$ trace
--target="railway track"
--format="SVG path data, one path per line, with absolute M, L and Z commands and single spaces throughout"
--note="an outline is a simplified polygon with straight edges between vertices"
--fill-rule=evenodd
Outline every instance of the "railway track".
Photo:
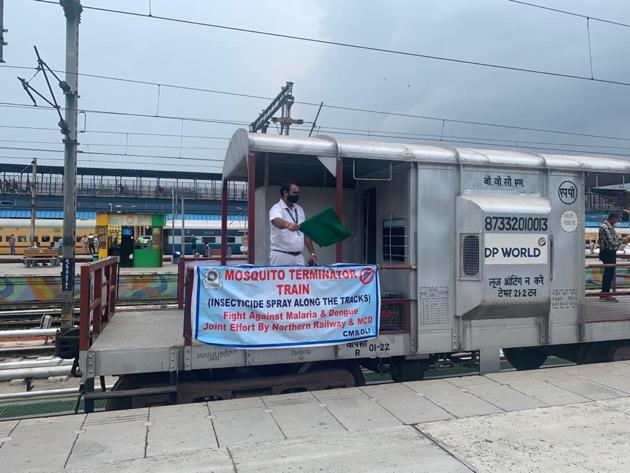
M 20 307 L 10 306 L 0 306 L 0 330 L 28 328 L 39 327 L 43 316 L 51 315 L 52 327 L 57 327 L 59 324 L 59 319 L 61 312 L 58 306 L 43 305 L 37 306 Z M 166 300 L 156 304 L 148 304 L 144 302 L 133 303 L 127 302 L 123 302 L 116 306 L 116 310 L 121 312 L 131 310 L 146 310 L 172 308 L 177 308 L 176 300 Z M 75 311 L 76 318 L 78 318 L 79 310 L 76 306 Z
M 43 305 L 38 307 L 0 308 L 0 331 L 25 329 L 46 328 L 58 328 L 60 324 L 60 308 Z M 54 341 L 48 337 L 48 343 L 44 343 L 47 337 L 37 337 L 9 339 L 0 337 L 0 364 L 4 359 L 13 358 L 54 355 Z M 137 303 L 133 304 L 126 303 L 117 306 L 117 311 L 164 309 L 177 307 L 175 301 L 165 301 L 158 304 Z M 78 307 L 75 312 L 78 320 Z

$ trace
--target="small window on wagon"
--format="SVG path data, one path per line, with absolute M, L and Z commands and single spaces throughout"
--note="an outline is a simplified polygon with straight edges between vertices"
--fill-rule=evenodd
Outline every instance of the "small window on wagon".
M 408 248 L 407 239 L 407 229 L 406 220 L 403 218 L 389 218 L 383 220 L 383 230 L 382 234 L 383 242 L 383 262 L 390 262 L 403 263 L 406 261 Z
M 51 241 L 51 237 L 49 236 L 42 236 L 41 239 L 42 243 L 49 243 Z
M 18 242 L 21 243 L 25 243 L 26 241 L 26 236 L 20 235 L 19 235 L 17 239 Z

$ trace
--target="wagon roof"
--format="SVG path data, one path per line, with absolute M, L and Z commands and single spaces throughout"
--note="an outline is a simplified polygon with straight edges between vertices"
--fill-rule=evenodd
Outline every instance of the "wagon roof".
M 225 158 L 223 169 L 223 178 L 243 178 L 247 176 L 246 157 L 249 152 L 293 155 L 297 161 L 302 156 L 337 157 L 384 160 L 402 162 L 418 162 L 456 165 L 509 167 L 538 169 L 543 168 L 563 170 L 601 172 L 630 173 L 630 159 L 603 155 L 595 156 L 564 155 L 536 153 L 514 149 L 482 149 L 450 146 L 446 143 L 442 144 L 402 143 L 339 139 L 328 136 L 307 137 L 250 133 L 244 129 L 237 129 L 232 137 Z

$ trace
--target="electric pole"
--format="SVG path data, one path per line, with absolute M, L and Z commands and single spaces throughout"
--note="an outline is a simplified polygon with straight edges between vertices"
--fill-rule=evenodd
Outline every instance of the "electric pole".
M 289 126 L 293 123 L 297 123 L 301 120 L 295 120 L 291 119 L 291 108 L 295 99 L 293 96 L 293 82 L 287 82 L 288 93 L 282 102 L 282 115 L 278 118 L 274 117 L 270 120 L 275 123 L 280 123 L 280 135 L 289 135 Z
M 173 258 L 172 262 L 176 261 L 175 260 L 175 254 L 176 250 L 175 243 L 175 222 L 177 215 L 177 211 L 176 206 L 177 200 L 175 188 L 171 188 L 172 200 L 172 211 L 171 218 L 172 216 L 171 222 L 172 220 L 171 227 L 172 231 L 171 232 L 172 257 Z
M 30 242 L 32 249 L 35 245 L 35 232 L 36 210 L 36 197 L 37 175 L 37 158 L 34 158 L 32 162 L 32 171 L 31 194 L 31 223 L 30 238 Z
M 4 0 L 0 0 L 0 63 L 4 63 L 5 62 L 3 58 L 3 46 L 6 46 L 7 44 L 8 43 L 4 41 L 4 33 L 8 31 L 4 28 L 3 16 L 4 14 Z
M 76 179 L 77 157 L 77 116 L 78 94 L 78 68 L 79 26 L 82 9 L 80 0 L 60 0 L 66 19 L 66 81 L 67 86 L 64 90 L 65 100 L 65 123 L 67 130 L 64 140 L 64 208 L 63 230 L 62 265 L 61 326 L 62 330 L 72 328 L 74 324 L 74 294 L 75 260 L 76 208 Z
M 289 128 L 291 124 L 304 124 L 303 120 L 299 119 L 292 119 L 290 115 L 292 106 L 294 102 L 294 98 L 292 94 L 293 82 L 286 82 L 286 85 L 282 88 L 280 92 L 264 110 L 260 113 L 258 118 L 250 124 L 250 132 L 256 132 L 261 131 L 266 134 L 270 122 L 276 123 L 280 123 L 280 135 L 289 134 Z M 281 110 L 281 117 L 272 117 L 279 110 Z

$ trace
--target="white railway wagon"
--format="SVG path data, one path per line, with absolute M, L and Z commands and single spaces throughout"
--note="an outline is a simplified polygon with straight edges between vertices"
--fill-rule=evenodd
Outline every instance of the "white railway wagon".
M 96 339 L 93 347 L 81 354 L 81 367 L 88 379 L 107 374 L 131 375 L 126 387 L 143 388 L 143 372 L 169 372 L 173 384 L 176 371 L 188 399 L 195 399 L 196 382 L 204 385 L 205 399 L 216 372 L 227 379 L 233 369 L 240 381 L 244 373 L 304 373 L 317 364 L 372 367 L 389 362 L 396 380 L 420 379 L 431 357 L 463 351 L 478 352 L 482 371 L 498 370 L 500 349 L 517 368 L 536 368 L 552 353 L 579 362 L 630 358 L 630 293 L 618 292 L 617 303 L 606 302 L 585 291 L 585 189 L 629 181 L 630 161 L 606 156 L 564 156 L 508 150 L 484 150 L 429 144 L 407 144 L 344 140 L 321 136 L 314 138 L 262 135 L 239 130 L 232 137 L 224 164 L 223 179 L 248 181 L 248 262 L 257 265 L 269 265 L 269 209 L 278 199 L 280 184 L 295 181 L 301 188 L 300 203 L 309 215 L 332 205 L 353 236 L 339 245 L 318 250 L 319 264 L 348 263 L 375 263 L 381 267 L 382 319 L 379 336 L 371 341 L 318 347 L 246 350 L 207 345 L 181 337 L 182 314 L 169 316 L 173 329 L 160 322 L 156 335 L 168 341 L 152 341 L 150 334 L 143 328 L 143 346 L 134 351 L 131 344 L 117 349 L 115 335 L 109 334 L 107 347 Z M 126 331 L 121 318 L 119 330 Z

